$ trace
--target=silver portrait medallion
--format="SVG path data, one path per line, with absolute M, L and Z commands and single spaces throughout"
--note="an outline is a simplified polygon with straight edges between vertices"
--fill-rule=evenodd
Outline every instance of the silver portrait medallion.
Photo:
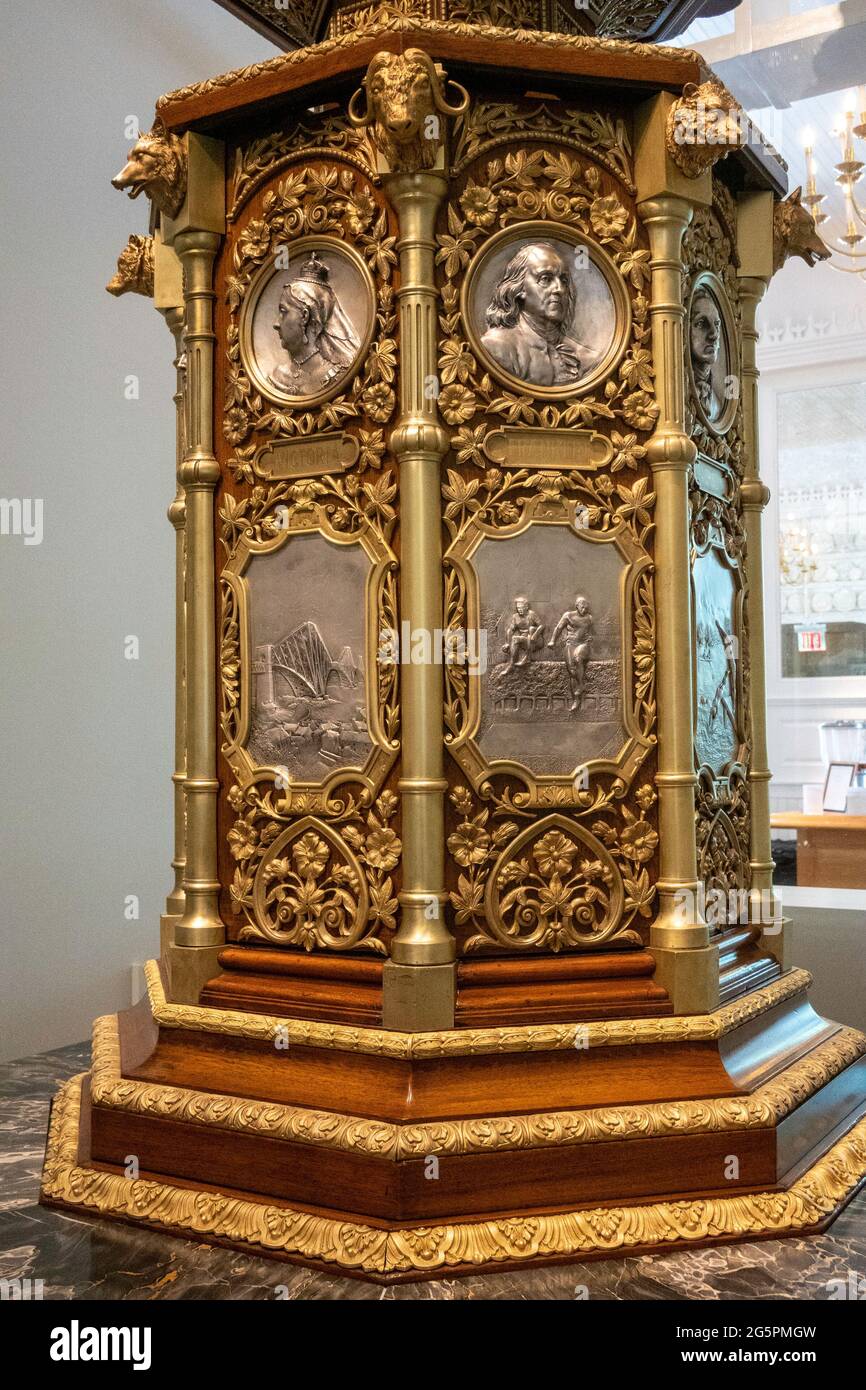
M 628 298 L 618 271 L 602 249 L 555 223 L 526 223 L 496 235 L 483 247 L 468 271 L 463 300 L 464 315 L 473 346 L 495 375 L 522 389 L 533 388 L 533 394 L 560 397 L 590 389 L 607 373 L 625 347 L 630 323 Z
M 695 281 L 689 301 L 688 318 L 687 360 L 694 404 L 702 423 L 716 434 L 725 433 L 733 422 L 739 395 L 739 383 L 736 374 L 733 321 L 722 286 L 714 275 L 705 272 Z
M 371 277 L 361 257 L 352 249 L 326 237 L 306 237 L 283 247 L 260 268 L 250 285 L 241 316 L 241 352 L 245 368 L 259 391 L 271 400 L 301 406 L 323 401 L 346 388 L 362 363 L 373 334 L 375 318 L 375 293 Z

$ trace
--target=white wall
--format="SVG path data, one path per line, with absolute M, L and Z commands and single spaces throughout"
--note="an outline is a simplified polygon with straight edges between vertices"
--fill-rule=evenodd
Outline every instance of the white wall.
M 130 1003 L 130 964 L 158 953 L 158 920 L 170 885 L 173 652 L 173 533 L 164 513 L 173 493 L 172 338 L 150 302 L 130 294 L 116 301 L 103 290 L 130 231 L 147 231 L 147 199 L 131 203 L 108 183 L 125 159 L 124 121 L 132 113 L 148 128 L 159 93 L 274 54 L 273 47 L 209 0 L 163 0 L 143 6 L 88 0 L 38 7 L 26 0 L 2 0 L 3 85 L 2 346 L 3 449 L 0 496 L 44 498 L 44 541 L 27 547 L 20 536 L 0 536 L 2 676 L 0 751 L 3 808 L 0 867 L 3 962 L 1 1055 L 7 1059 L 89 1037 L 92 1018 Z M 140 637 L 141 660 L 124 660 L 124 635 Z M 127 894 L 140 896 L 140 920 L 123 920 Z M 123 399 L 126 374 L 140 377 L 140 400 Z
M 771 501 L 764 515 L 764 575 L 767 652 L 768 751 L 773 780 L 770 785 L 771 809 L 777 811 L 802 809 L 802 784 L 822 782 L 825 774 L 820 752 L 819 725 L 826 720 L 866 718 L 866 678 L 807 680 L 783 679 L 781 675 L 776 434 L 776 393 L 862 380 L 866 374 L 866 283 L 822 265 L 810 270 L 802 261 L 792 259 L 772 281 L 758 318 L 761 334 L 758 352 L 761 473 L 771 491 Z

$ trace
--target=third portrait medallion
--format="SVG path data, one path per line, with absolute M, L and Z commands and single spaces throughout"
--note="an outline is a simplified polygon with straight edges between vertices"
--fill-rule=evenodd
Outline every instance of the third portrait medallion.
M 694 406 L 701 422 L 716 435 L 722 435 L 730 429 L 737 411 L 739 396 L 739 380 L 736 349 L 736 337 L 731 310 L 722 283 L 710 272 L 704 272 L 694 280 L 688 310 L 688 371 Z

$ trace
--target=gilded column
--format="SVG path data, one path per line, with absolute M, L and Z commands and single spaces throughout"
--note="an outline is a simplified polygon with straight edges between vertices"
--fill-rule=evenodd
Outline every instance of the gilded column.
M 186 769 L 185 784 L 187 835 L 184 880 L 185 909 L 174 934 L 175 947 L 212 947 L 222 944 L 225 932 L 218 908 L 216 821 L 216 673 L 213 520 L 214 491 L 221 473 L 213 452 L 213 309 L 212 268 L 220 237 L 211 232 L 183 231 L 174 242 L 183 267 L 186 317 L 187 387 L 189 395 L 189 443 L 177 477 L 186 502 Z
M 401 532 L 401 620 L 411 630 L 432 634 L 442 626 L 442 581 L 440 465 L 448 446 L 448 436 L 438 421 L 434 383 L 436 379 L 438 296 L 433 284 L 434 228 L 436 213 L 447 187 L 443 174 L 425 171 L 391 176 L 386 180 L 387 193 L 398 215 L 401 286 L 398 292 L 401 352 L 400 389 L 401 414 L 389 442 L 399 468 Z M 391 960 L 404 965 L 442 965 L 455 959 L 455 943 L 444 923 L 444 794 L 448 786 L 443 774 L 442 712 L 444 695 L 442 666 L 431 661 L 413 662 L 406 651 L 401 671 L 403 722 L 402 776 L 404 863 L 400 926 L 391 946 Z
M 659 833 L 660 837 L 659 910 L 650 936 L 659 976 L 672 994 L 678 1012 L 706 1011 L 717 1002 L 717 966 L 714 953 L 708 946 L 709 934 L 697 911 L 697 862 L 695 824 L 694 714 L 692 684 L 689 672 L 691 641 L 688 475 L 697 449 L 685 431 L 684 310 L 682 299 L 682 238 L 692 216 L 692 203 L 674 195 L 642 202 L 638 210 L 649 231 L 651 247 L 652 293 L 650 313 L 659 420 L 647 447 L 655 487 L 655 591 L 657 640 Z
M 749 773 L 751 804 L 750 847 L 750 918 L 755 925 L 762 925 L 762 944 L 784 964 L 784 941 L 781 908 L 773 892 L 773 863 L 771 850 L 768 753 L 767 744 L 764 604 L 762 557 L 762 514 L 771 494 L 760 478 L 757 392 L 759 374 L 756 363 L 757 330 L 756 313 L 772 274 L 773 198 L 771 193 L 742 194 L 738 206 L 738 239 L 742 336 L 742 396 L 745 451 L 744 475 L 740 491 L 746 537 L 745 567 L 747 584 L 746 605 L 750 668 L 750 707 L 748 711 L 751 751 Z
M 185 678 L 185 758 L 184 791 L 186 811 L 183 915 L 176 921 L 170 957 L 171 994 L 175 1002 L 197 1002 L 202 985 L 217 971 L 217 954 L 226 937 L 219 909 L 220 884 L 217 867 L 217 775 L 214 493 L 221 474 L 213 449 L 214 389 L 213 267 L 224 227 L 223 147 L 219 142 L 191 134 L 187 137 L 188 181 L 186 200 L 174 218 L 163 218 L 163 237 L 175 250 L 183 269 L 186 424 L 185 450 L 178 472 L 178 488 L 184 499 L 185 642 L 183 667 Z
M 678 101 L 666 92 L 645 105 L 638 117 L 636 147 L 638 212 L 648 231 L 651 251 L 651 326 L 658 422 L 646 449 L 656 492 L 654 576 L 657 638 L 659 847 L 658 912 L 651 930 L 650 949 L 656 961 L 656 978 L 668 990 L 676 1013 L 703 1013 L 718 1005 L 718 956 L 698 908 L 696 828 L 690 548 L 689 472 L 698 452 L 686 429 L 686 402 L 682 241 L 696 205 L 711 203 L 710 172 L 686 173 L 675 163 L 681 156 L 671 132 Z
M 445 149 L 448 117 L 463 109 L 469 98 L 460 88 L 461 104 L 451 107 L 445 99 L 445 74 L 426 54 L 414 48 L 403 55 L 380 53 L 372 59 L 363 87 L 350 102 L 349 116 L 357 126 L 369 126 L 379 154 L 385 189 L 398 221 L 400 360 L 400 415 L 389 441 L 399 472 L 401 556 L 400 601 L 402 632 L 424 632 L 431 639 L 443 624 L 440 469 L 450 440 L 437 415 L 438 295 L 434 279 L 435 217 L 446 192 Z M 407 1030 L 447 1028 L 454 1024 L 455 942 L 445 923 L 444 800 L 447 784 L 443 769 L 443 668 L 435 659 L 416 663 L 406 649 L 401 651 L 402 773 L 399 783 L 402 802 L 403 874 L 400 921 L 383 974 L 383 1019 L 387 1028 Z
M 175 706 L 173 793 L 173 855 L 174 885 L 166 900 L 166 916 L 182 916 L 185 904 L 183 884 L 186 858 L 185 844 L 186 824 L 185 785 L 186 759 L 185 736 L 186 721 L 185 664 L 186 619 L 185 612 L 185 498 L 182 488 L 178 482 L 176 495 L 168 509 L 168 518 L 175 532 Z M 185 455 L 185 396 L 184 389 L 185 367 L 183 336 L 184 322 L 183 304 L 164 310 L 164 316 L 175 340 L 176 391 L 173 397 L 176 409 L 176 446 L 178 471 Z

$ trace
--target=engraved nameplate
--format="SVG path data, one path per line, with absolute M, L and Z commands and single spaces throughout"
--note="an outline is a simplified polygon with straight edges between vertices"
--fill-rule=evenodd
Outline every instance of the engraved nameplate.
M 319 434 L 290 439 L 281 439 L 268 444 L 257 451 L 253 466 L 257 475 L 266 479 L 279 480 L 316 476 L 348 470 L 357 460 L 359 455 L 358 440 L 344 432 L 339 434 Z
M 604 467 L 613 458 L 613 450 L 610 440 L 594 431 L 578 429 L 558 430 L 505 426 L 490 433 L 485 443 L 485 451 L 492 462 L 506 467 L 544 471 L 551 470 L 567 471 L 572 469 L 595 470 Z
M 732 492 L 730 472 L 699 453 L 695 461 L 694 468 L 694 480 L 697 487 L 703 491 L 723 501 L 729 501 Z

